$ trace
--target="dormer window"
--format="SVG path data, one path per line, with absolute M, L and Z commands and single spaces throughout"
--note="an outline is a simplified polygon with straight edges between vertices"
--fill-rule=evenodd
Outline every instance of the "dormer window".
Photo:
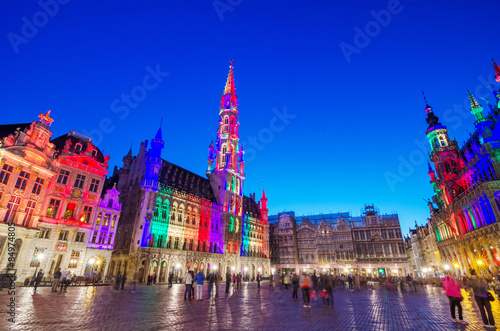
M 91 155 L 94 157 L 96 157 L 97 153 L 97 150 L 93 149 L 95 150 L 92 150 Z
M 75 150 L 78 152 L 81 152 L 82 150 L 82 145 L 81 143 L 77 143 L 75 146 Z

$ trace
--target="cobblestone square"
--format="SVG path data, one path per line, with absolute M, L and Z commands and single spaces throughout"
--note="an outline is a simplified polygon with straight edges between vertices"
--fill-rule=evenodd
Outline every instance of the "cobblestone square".
M 334 308 L 323 307 L 321 300 L 312 301 L 311 308 L 304 308 L 299 290 L 299 299 L 292 299 L 292 290 L 270 290 L 268 282 L 264 282 L 262 288 L 258 291 L 256 283 L 244 283 L 241 290 L 228 294 L 224 293 L 225 285 L 221 284 L 219 300 L 207 300 L 207 285 L 204 286 L 203 301 L 183 301 L 184 285 L 175 285 L 169 289 L 167 285 L 145 286 L 140 284 L 132 294 L 133 285 L 119 291 L 110 286 L 93 287 L 89 286 L 69 287 L 67 293 L 51 293 L 50 287 L 42 287 L 33 295 L 33 288 L 16 288 L 16 324 L 8 323 L 7 306 L 9 295 L 5 289 L 0 292 L 2 318 L 0 322 L 0 330 L 195 330 L 421 330 L 485 330 L 475 304 L 471 303 L 469 293 L 464 292 L 464 319 L 470 323 L 463 325 L 452 323 L 447 298 L 440 287 L 420 286 L 417 293 L 400 292 L 383 288 L 364 288 L 360 291 L 349 292 L 337 285 L 334 292 Z M 492 305 L 496 323 L 500 322 L 500 306 L 497 299 Z

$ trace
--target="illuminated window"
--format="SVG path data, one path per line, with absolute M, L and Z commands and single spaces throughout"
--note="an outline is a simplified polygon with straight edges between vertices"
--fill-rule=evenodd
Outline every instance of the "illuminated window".
M 0 183 L 3 184 L 7 184 L 13 169 L 13 167 L 6 164 L 4 164 L 1 171 L 0 172 Z
M 36 178 L 35 184 L 34 185 L 32 191 L 33 194 L 39 195 L 44 183 L 44 180 L 40 178 Z
M 105 214 L 104 219 L 103 226 L 107 226 L 109 225 L 109 221 L 111 216 L 110 214 Z
M 112 228 L 115 227 L 116 222 L 117 218 L 117 215 L 114 215 L 112 219 L 111 226 Z
M 6 223 L 14 221 L 14 217 L 18 210 L 20 204 L 21 198 L 12 195 L 7 205 L 7 213 L 5 214 L 4 221 Z
M 80 220 L 82 222 L 86 223 L 90 223 L 93 209 L 93 207 L 89 206 L 84 206 L 84 208 L 82 216 Z
M 179 247 L 179 238 L 177 237 L 175 238 L 174 249 L 178 249 Z
M 96 225 L 100 225 L 102 217 L 102 213 L 99 213 L 97 218 L 96 221 Z
M 69 177 L 69 171 L 68 171 L 61 169 L 58 176 L 57 183 L 59 183 L 65 185 L 66 185 Z
M 15 188 L 24 190 L 26 187 L 27 180 L 29 179 L 29 173 L 25 172 L 26 171 L 21 171 L 16 182 L 15 187 Z
M 81 174 L 77 174 L 74 185 L 75 189 L 76 188 L 82 189 L 85 181 L 86 176 Z
M 70 263 L 68 264 L 68 268 L 76 268 L 77 266 L 78 260 L 79 262 L 80 252 L 78 251 L 74 251 L 73 249 L 70 259 Z
M 59 200 L 54 199 L 50 199 L 49 205 L 47 209 L 46 217 L 57 218 L 60 205 L 61 201 Z

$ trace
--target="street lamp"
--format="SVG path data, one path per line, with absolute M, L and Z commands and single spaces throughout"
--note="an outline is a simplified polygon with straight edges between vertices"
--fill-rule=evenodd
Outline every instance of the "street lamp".
M 235 270 L 235 267 L 233 267 L 235 266 L 231 267 L 231 269 L 234 273 Z M 274 270 L 274 269 L 273 268 L 273 270 Z
M 480 260 L 478 260 L 477 263 L 478 265 L 482 265 L 484 263 Z
M 454 266 L 454 268 L 458 269 L 460 267 L 458 263 L 455 263 Z
M 271 270 L 272 274 L 273 276 L 275 272 L 275 268 L 272 268 Z
M 444 270 L 449 270 L 450 268 L 451 267 L 447 264 L 445 265 L 444 266 Z

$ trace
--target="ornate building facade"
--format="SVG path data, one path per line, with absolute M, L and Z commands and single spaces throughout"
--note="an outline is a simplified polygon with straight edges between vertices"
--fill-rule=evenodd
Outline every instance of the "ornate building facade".
M 456 141 L 450 139 L 445 125 L 441 124 L 432 107 L 427 104 L 425 109 L 428 127 L 426 133 L 431 147 L 430 158 L 434 168 L 429 163 L 429 173 L 434 193 L 432 200 L 437 208 L 431 205 L 431 224 L 437 240 L 437 246 L 443 261 L 443 266 L 454 267 L 464 274 L 468 274 L 471 268 L 492 268 L 500 266 L 500 233 L 499 229 L 500 209 L 500 128 L 498 124 L 500 113 L 500 91 L 492 87 L 494 102 L 486 100 L 489 108 L 485 111 L 469 91 L 470 109 L 475 119 L 475 131 L 461 148 Z M 500 67 L 493 61 L 496 81 L 500 83 Z
M 120 205 L 115 203 L 109 204 L 109 200 L 118 201 L 118 191 L 112 189 L 107 191 L 103 199 L 99 199 L 106 179 L 109 156 L 104 157 L 99 149 L 92 145 L 91 139 L 72 131 L 65 135 L 50 140 L 52 134 L 50 127 L 53 121 L 49 112 L 40 115 L 40 121 L 24 124 L 0 126 L 3 140 L 0 150 L 2 167 L 1 180 L 3 186 L 0 190 L 0 213 L 3 220 L 2 228 L 9 222 L 16 223 L 16 260 L 14 266 L 18 271 L 19 280 L 32 275 L 37 267 L 43 269 L 46 276 L 51 275 L 59 268 L 81 275 L 99 272 L 101 276 L 105 276 L 113 248 L 114 234 L 120 215 Z M 6 255 L 2 253 L 0 260 L 0 269 L 6 265 Z M 109 229 L 104 240 L 104 228 L 99 224 L 101 219 Z M 94 243 L 92 238 L 99 238 Z M 0 247 L 4 239 L 0 239 Z
M 141 144 L 138 154 L 133 157 L 131 150 L 123 159 L 123 167 L 114 173 L 120 194 L 120 200 L 124 206 L 111 268 L 113 274 L 125 272 L 142 282 L 148 276 L 155 276 L 160 281 L 165 281 L 167 273 L 173 272 L 174 276 L 182 278 L 187 270 L 210 272 L 216 268 L 224 275 L 226 270 L 254 277 L 260 272 L 265 276 L 270 273 L 269 256 L 269 230 L 267 200 L 264 192 L 258 204 L 254 194 L 249 197 L 243 196 L 244 170 L 244 149 L 239 143 L 239 114 L 238 99 L 235 89 L 232 63 L 219 108 L 219 123 L 216 141 L 209 145 L 208 167 L 205 178 L 162 159 L 161 152 L 164 147 L 161 127 L 151 142 L 146 141 Z
M 411 271 L 415 276 L 424 277 L 427 275 L 434 275 L 443 271 L 440 254 L 437 246 L 436 233 L 429 221 L 425 226 L 419 226 L 415 223 L 415 229 L 410 229 L 408 237 L 405 238 L 405 245 L 408 259 Z
M 398 214 L 380 215 L 373 206 L 366 206 L 363 216 L 353 217 L 348 213 L 325 214 L 296 217 L 294 212 L 286 212 L 269 217 L 274 223 L 270 225 L 282 231 L 276 235 L 273 231 L 272 238 L 273 251 L 279 251 L 279 258 L 275 267 L 280 272 L 329 272 L 337 275 L 351 273 L 356 273 L 373 276 L 388 275 L 405 275 L 410 272 L 400 227 Z

